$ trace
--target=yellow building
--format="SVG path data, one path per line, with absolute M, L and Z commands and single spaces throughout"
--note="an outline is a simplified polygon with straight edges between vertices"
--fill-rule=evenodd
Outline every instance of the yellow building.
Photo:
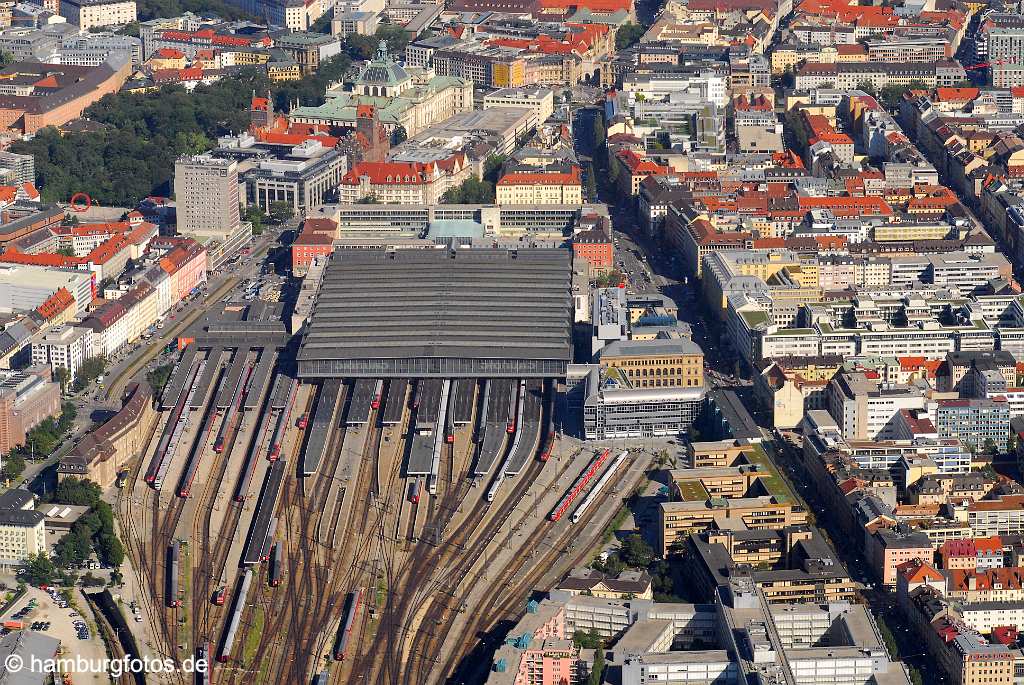
M 688 465 L 691 468 L 726 467 L 735 465 L 741 456 L 751 447 L 736 440 L 715 441 L 691 442 L 686 445 Z
M 523 59 L 519 58 L 506 62 L 494 62 L 492 66 L 492 85 L 497 88 L 520 87 L 526 84 L 525 73 L 525 64 Z
M 513 204 L 520 205 L 530 204 L 549 205 L 555 204 L 570 205 L 582 205 L 582 183 L 579 169 L 575 166 L 570 173 L 512 173 L 504 175 L 498 182 L 496 188 L 496 201 L 499 206 Z
M 152 391 L 147 383 L 130 386 L 121 410 L 101 426 L 84 436 L 67 455 L 61 458 L 58 468 L 58 482 L 70 477 L 90 479 L 104 488 L 114 485 L 118 474 L 123 471 L 134 457 L 144 452 L 146 444 L 152 436 L 157 415 L 152 402 Z
M 301 78 L 301 71 L 299 65 L 295 63 L 267 63 L 267 74 L 271 81 L 283 81 L 296 80 Z
M 173 48 L 166 47 L 157 50 L 145 64 L 154 70 L 173 69 L 178 70 L 183 69 L 187 66 L 187 61 L 184 52 Z
M 700 387 L 704 386 L 703 367 L 704 356 L 700 347 L 689 339 L 658 339 L 651 341 L 618 341 L 610 343 L 601 350 L 599 362 L 602 370 L 617 369 L 633 387 L 643 388 L 660 387 Z
M 685 546 L 690 534 L 711 529 L 743 528 L 752 529 L 779 529 L 785 526 L 807 524 L 807 517 L 805 511 L 770 495 L 736 499 L 705 499 L 675 502 L 662 502 L 659 506 L 659 538 L 662 556 Z
M 589 568 L 576 568 L 554 588 L 566 592 L 572 596 L 585 595 L 603 599 L 653 599 L 652 579 L 646 572 L 637 570 L 627 570 L 620 573 L 616 578 Z
M 0 568 L 8 570 L 25 562 L 29 555 L 46 553 L 44 514 L 34 510 L 35 498 L 29 491 L 20 489 L 12 489 L 0 495 Z
M 939 222 L 931 223 L 916 224 L 894 223 L 876 226 L 873 230 L 874 240 L 878 242 L 901 241 L 934 240 L 945 239 L 950 231 L 950 226 Z

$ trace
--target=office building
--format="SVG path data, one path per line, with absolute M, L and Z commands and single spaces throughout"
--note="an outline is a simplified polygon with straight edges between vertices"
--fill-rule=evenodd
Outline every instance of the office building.
M 955 399 L 938 401 L 935 424 L 940 438 L 955 438 L 960 440 L 963 444 L 979 451 L 993 449 L 1006 450 L 1010 434 L 1010 405 L 1005 398 L 999 397 L 992 399 Z
M 0 372 L 0 452 L 7 453 L 16 447 L 24 445 L 27 433 L 44 419 L 61 414 L 61 389 L 52 377 L 50 368 L 45 365 L 36 365 L 21 371 Z
M 9 572 L 25 563 L 29 556 L 46 552 L 45 528 L 44 524 L 45 518 L 43 514 L 35 510 L 35 497 L 28 490 L 12 489 L 0 495 L 0 567 Z
M 51 368 L 54 378 L 59 378 L 58 369 L 62 368 L 67 370 L 69 383 L 74 381 L 84 361 L 94 356 L 92 331 L 86 327 L 64 325 L 45 332 L 32 343 L 32 359 L 34 364 L 45 364 Z

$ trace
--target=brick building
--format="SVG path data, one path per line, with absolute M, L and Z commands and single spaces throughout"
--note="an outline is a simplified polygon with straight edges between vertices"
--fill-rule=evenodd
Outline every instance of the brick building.
M 13 372 L 5 372 L 0 375 L 0 452 L 6 453 L 15 447 L 25 444 L 26 433 L 43 420 L 59 413 L 61 406 L 61 393 L 58 384 L 53 381 L 49 367 L 37 364 L 23 371 Z
M 606 231 L 600 228 L 593 228 L 576 234 L 573 238 L 572 246 L 575 257 L 586 259 L 588 263 L 588 274 L 590 278 L 610 272 L 614 267 L 614 256 L 613 243 Z

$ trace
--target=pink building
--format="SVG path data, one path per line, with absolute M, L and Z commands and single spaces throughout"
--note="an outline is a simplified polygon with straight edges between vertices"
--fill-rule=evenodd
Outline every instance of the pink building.
M 171 277 L 171 297 L 174 304 L 183 299 L 195 288 L 206 282 L 207 270 L 207 253 L 205 248 L 195 241 L 189 238 L 166 238 L 162 240 L 173 240 L 177 243 L 160 259 L 160 266 Z
M 559 639 L 551 639 L 542 641 L 539 646 L 524 650 L 521 656 L 518 673 L 514 681 L 514 685 L 573 685 L 579 682 L 579 650 L 571 640 Z
M 582 682 L 585 670 L 581 665 L 579 649 L 566 634 L 565 605 L 545 600 L 539 603 L 532 602 L 528 605 L 526 614 L 510 632 L 504 645 L 497 650 L 488 685 L 575 685 Z

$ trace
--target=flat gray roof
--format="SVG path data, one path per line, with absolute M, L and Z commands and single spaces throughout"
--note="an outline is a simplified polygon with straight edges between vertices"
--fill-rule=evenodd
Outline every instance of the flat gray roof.
M 298 356 L 300 376 L 309 377 L 562 377 L 571 354 L 570 252 L 563 249 L 524 249 L 515 251 L 494 249 L 429 250 L 337 251 L 329 262 Z

